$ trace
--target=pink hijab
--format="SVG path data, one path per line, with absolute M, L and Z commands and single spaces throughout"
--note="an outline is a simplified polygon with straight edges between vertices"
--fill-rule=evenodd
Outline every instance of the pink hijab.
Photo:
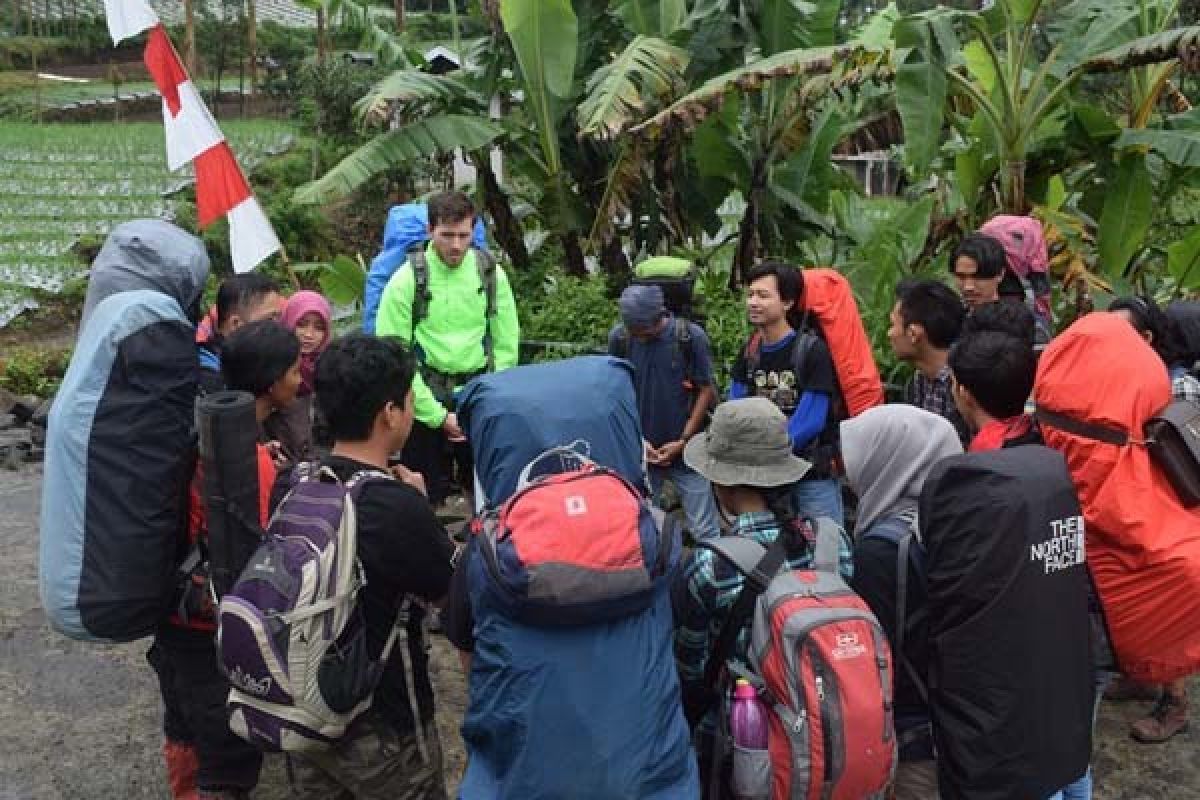
M 305 395 L 313 392 L 316 360 L 320 354 L 329 344 L 332 331 L 330 304 L 322 295 L 314 291 L 302 290 L 289 297 L 281 317 L 281 322 L 290 330 L 294 331 L 300 321 L 306 314 L 315 312 L 324 320 L 326 328 L 326 336 L 314 353 L 301 353 L 301 370 L 303 378 L 300 394 Z

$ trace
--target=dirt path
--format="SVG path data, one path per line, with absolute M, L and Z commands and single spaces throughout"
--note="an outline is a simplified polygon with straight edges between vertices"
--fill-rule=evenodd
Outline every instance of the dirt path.
M 108 647 L 72 642 L 49 631 L 37 601 L 37 521 L 41 468 L 28 467 L 19 472 L 0 471 L 0 659 L 0 800 L 71 800 L 167 798 L 160 759 L 160 713 L 156 685 L 144 658 L 147 642 Z M 1138 746 L 1127 737 L 1126 727 L 1141 707 L 1103 705 L 1096 747 L 1097 800 L 1200 800 L 1200 713 L 1194 704 L 1191 731 L 1162 746 Z M 435 636 L 434 646 L 440 729 L 447 754 L 447 774 L 451 788 L 460 776 L 464 758 L 457 730 L 467 696 L 458 665 L 444 639 Z M 255 799 L 280 800 L 288 796 L 280 762 L 268 759 Z M 1200 698 L 1200 680 L 1193 683 L 1194 697 Z

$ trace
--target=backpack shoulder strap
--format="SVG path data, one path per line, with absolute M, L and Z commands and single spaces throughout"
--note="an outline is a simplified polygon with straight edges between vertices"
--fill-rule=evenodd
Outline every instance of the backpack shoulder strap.
M 486 250 L 472 246 L 474 259 L 480 278 L 481 288 L 485 296 L 485 306 L 483 347 L 486 359 L 485 371 L 490 372 L 494 371 L 494 351 L 491 332 L 491 324 L 496 312 L 496 282 L 497 265 L 495 260 Z
M 674 318 L 675 325 L 674 346 L 678 360 L 682 364 L 685 381 L 690 381 L 692 377 L 693 360 L 692 345 L 693 340 L 689 320 L 678 313 Z
M 806 328 L 797 330 L 791 351 L 791 367 L 799 388 L 799 382 L 803 379 L 810 354 L 817 340 L 817 335 Z
M 928 691 L 924 680 L 909 658 L 905 649 L 908 627 L 914 625 L 914 620 L 923 618 L 923 613 L 916 614 L 910 620 L 907 611 L 909 573 L 914 571 L 920 580 L 924 580 L 924 549 L 916 535 L 917 520 L 915 514 L 906 514 L 901 517 L 892 519 L 873 527 L 864 537 L 885 540 L 893 543 L 897 547 L 896 570 L 895 652 L 923 702 L 928 702 Z
M 840 575 L 839 564 L 840 545 L 843 533 L 841 526 L 828 517 L 821 517 L 811 521 L 816 534 L 813 556 L 813 570 Z
M 747 344 L 743 353 L 746 367 L 746 378 L 753 387 L 754 375 L 758 369 L 761 359 L 761 354 L 763 337 L 760 331 L 755 331 L 751 336 Z
M 476 266 L 481 280 L 481 287 L 485 295 L 486 307 L 486 314 L 489 319 L 496 314 L 496 283 L 497 265 L 495 260 L 488 251 L 475 247 L 471 247 L 474 254 Z
M 705 669 L 704 685 L 710 692 L 717 687 L 725 664 L 732 654 L 740 631 L 750 617 L 757 599 L 786 561 L 790 535 L 782 530 L 768 549 L 755 542 L 742 536 L 726 536 L 700 542 L 698 547 L 710 550 L 733 566 L 746 580 L 719 633 Z
M 617 358 L 628 359 L 629 355 L 630 337 L 627 329 L 623 324 L 617 328 L 615 335 L 616 352 L 612 354 Z
M 411 314 L 412 337 L 409 342 L 414 346 L 416 341 L 415 335 L 417 327 L 426 316 L 431 298 L 429 290 L 429 271 L 424 248 L 425 243 L 423 242 L 407 251 L 406 257 L 414 275 L 414 290 Z

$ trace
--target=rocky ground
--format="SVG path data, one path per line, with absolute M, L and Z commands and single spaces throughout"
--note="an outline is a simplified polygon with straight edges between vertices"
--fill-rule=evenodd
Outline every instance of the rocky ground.
M 0 658 L 0 800 L 56 800 L 60 798 L 167 798 L 160 758 L 160 713 L 154 677 L 144 659 L 147 642 L 118 646 L 98 646 L 70 641 L 49 631 L 39 606 L 37 580 L 37 524 L 41 471 L 37 464 L 9 470 L 0 465 Z M 1193 706 L 1192 731 L 1162 746 L 1138 746 L 1127 737 L 1127 725 L 1141 707 L 1103 705 L 1096 746 L 1097 800 L 1200 800 L 1200 713 Z M 465 704 L 465 688 L 456 660 L 443 639 L 435 636 L 434 651 L 440 712 L 439 726 L 447 753 L 447 782 L 454 787 L 465 760 L 456 730 Z M 288 795 L 280 761 L 269 758 L 256 799 L 277 800 Z M 1200 699 L 1200 680 L 1193 685 L 1194 696 Z

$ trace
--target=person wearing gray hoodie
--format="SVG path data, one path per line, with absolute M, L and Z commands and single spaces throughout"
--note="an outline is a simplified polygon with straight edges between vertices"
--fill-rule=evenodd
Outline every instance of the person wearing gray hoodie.
M 895 780 L 895 800 L 929 800 L 938 796 L 929 712 L 926 701 L 925 678 L 928 655 L 924 621 L 925 592 L 922 547 L 918 536 L 917 515 L 918 497 L 931 470 L 940 460 L 963 452 L 955 427 L 942 416 L 906 404 L 879 406 L 841 423 L 840 431 L 846 478 L 859 499 L 855 529 L 854 572 L 850 584 L 880 620 L 896 658 L 895 717 L 901 753 Z

